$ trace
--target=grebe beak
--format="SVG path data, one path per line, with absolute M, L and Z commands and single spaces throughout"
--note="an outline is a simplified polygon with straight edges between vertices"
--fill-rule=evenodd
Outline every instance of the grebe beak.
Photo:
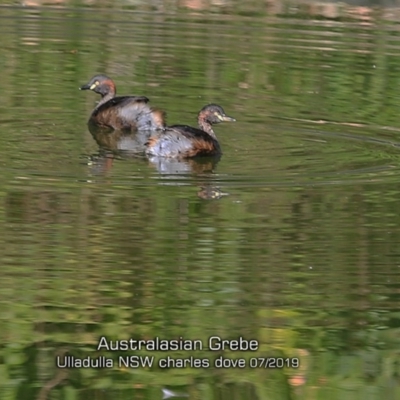
M 90 87 L 89 84 L 86 84 L 82 86 L 78 89 L 81 90 L 87 90 L 91 89 L 91 85 Z
M 230 122 L 234 122 L 237 120 L 234 118 L 230 117 L 226 115 L 224 115 L 218 114 L 218 119 L 219 117 L 220 121 Z

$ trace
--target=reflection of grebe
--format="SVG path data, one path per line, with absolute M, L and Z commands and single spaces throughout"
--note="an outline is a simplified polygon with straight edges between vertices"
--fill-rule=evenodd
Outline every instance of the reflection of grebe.
M 186 175 L 190 174 L 201 175 L 205 174 L 207 175 L 212 174 L 214 170 L 220 159 L 220 156 L 208 157 L 204 157 L 192 159 L 184 159 L 170 158 L 149 156 L 148 158 L 151 165 L 155 167 L 160 174 L 165 175 Z
M 159 184 L 161 185 L 174 186 L 182 186 L 193 185 L 192 179 L 189 184 L 188 179 L 184 179 L 189 175 L 195 177 L 197 183 L 194 185 L 198 187 L 197 196 L 202 199 L 207 200 L 216 200 L 229 195 L 229 193 L 222 191 L 219 187 L 212 185 L 212 178 L 215 168 L 220 160 L 220 156 L 215 156 L 213 157 L 203 157 L 184 159 L 157 157 L 149 157 L 150 162 L 158 171 L 163 177 Z M 181 180 L 178 178 L 184 178 Z
M 161 157 L 149 157 L 148 162 L 157 170 L 160 175 L 160 181 L 156 184 L 168 186 L 195 186 L 197 189 L 197 197 L 206 200 L 216 200 L 229 195 L 229 193 L 224 192 L 219 188 L 212 184 L 212 176 L 220 157 L 206 157 L 191 159 L 176 159 Z M 115 157 L 124 159 L 129 158 L 135 158 L 137 163 L 144 163 L 147 159 L 135 157 L 135 153 L 125 152 L 110 152 L 101 148 L 98 153 L 92 155 L 88 163 L 91 177 L 106 176 L 112 168 Z M 190 176 L 190 182 L 186 177 Z M 192 182 L 194 178 L 196 183 Z
M 102 128 L 89 122 L 88 128 L 92 136 L 99 146 L 102 149 L 117 153 L 123 156 L 127 156 L 131 155 L 138 156 L 143 156 L 146 148 L 146 144 L 153 132 L 151 131 L 137 131 L 139 132 L 123 130 L 111 130 L 107 128 Z
M 80 87 L 80 90 L 91 90 L 100 94 L 102 98 L 93 111 L 89 120 L 89 124 L 93 124 L 97 126 L 110 128 L 118 130 L 152 130 L 163 129 L 165 126 L 165 113 L 159 110 L 153 109 L 147 105 L 149 99 L 144 96 L 120 96 L 116 97 L 116 87 L 114 82 L 108 77 L 104 75 L 96 75 L 86 84 Z
M 197 196 L 205 200 L 215 200 L 219 199 L 224 196 L 229 196 L 229 193 L 225 192 L 224 192 L 218 187 L 210 185 L 209 185 L 199 188 L 201 189 L 197 192 Z
M 221 150 L 215 134 L 212 129 L 212 125 L 223 121 L 235 121 L 235 119 L 226 115 L 222 107 L 214 104 L 211 104 L 204 107 L 198 114 L 198 121 L 199 129 L 184 125 L 176 125 L 168 127 L 163 131 L 152 136 L 148 141 L 146 153 L 151 156 L 177 158 L 189 158 L 197 156 L 209 156 L 221 154 Z

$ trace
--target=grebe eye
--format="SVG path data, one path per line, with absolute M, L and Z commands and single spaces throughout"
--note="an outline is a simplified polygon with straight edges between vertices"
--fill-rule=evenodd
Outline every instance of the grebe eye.
M 95 81 L 90 87 L 90 90 L 92 90 L 100 84 L 100 82 L 99 81 Z

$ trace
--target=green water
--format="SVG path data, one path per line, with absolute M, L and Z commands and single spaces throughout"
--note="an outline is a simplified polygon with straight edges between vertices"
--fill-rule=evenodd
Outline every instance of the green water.
M 347 15 L 335 18 L 308 14 L 301 9 L 282 8 L 279 14 L 259 12 L 254 2 L 194 11 L 169 4 L 102 3 L 90 6 L 73 3 L 57 7 L 0 6 L 0 67 L 2 74 L 0 105 L 0 263 L 2 272 L 0 290 L 0 398 L 5 399 L 163 399 L 169 389 L 180 398 L 209 400 L 334 399 L 397 399 L 400 395 L 400 280 L 399 154 L 400 47 L 399 24 L 377 12 L 368 23 Z M 214 162 L 150 160 L 114 150 L 124 141 L 116 135 L 105 138 L 111 148 L 100 148 L 85 125 L 98 97 L 77 89 L 96 73 L 106 73 L 115 80 L 119 94 L 147 95 L 152 105 L 167 111 L 169 124 L 196 124 L 196 112 L 207 103 L 220 103 L 236 123 L 218 125 L 215 130 L 224 154 Z M 197 340 L 203 345 L 194 350 L 97 350 L 101 336 L 110 341 L 137 340 Z M 213 335 L 225 340 L 256 340 L 256 351 L 210 350 L 208 341 Z M 80 359 L 104 357 L 113 365 L 108 368 L 56 368 L 57 360 L 64 362 L 66 355 Z M 203 367 L 161 368 L 166 357 L 182 360 L 205 359 Z M 152 367 L 126 366 L 120 359 L 131 356 L 154 357 Z M 230 368 L 217 368 L 215 359 L 234 359 Z

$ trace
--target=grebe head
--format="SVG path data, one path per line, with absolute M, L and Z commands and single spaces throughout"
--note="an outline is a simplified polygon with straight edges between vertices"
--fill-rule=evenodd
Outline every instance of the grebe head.
M 233 118 L 226 115 L 222 107 L 218 105 L 214 104 L 209 104 L 202 108 L 199 113 L 199 120 L 210 123 L 210 124 L 214 124 L 222 122 L 233 122 L 237 121 Z
M 103 97 L 111 94 L 113 97 L 116 93 L 116 90 L 115 83 L 112 81 L 113 80 L 105 75 L 96 75 L 86 84 L 80 87 L 80 90 L 91 90 L 95 92 L 100 94 Z

